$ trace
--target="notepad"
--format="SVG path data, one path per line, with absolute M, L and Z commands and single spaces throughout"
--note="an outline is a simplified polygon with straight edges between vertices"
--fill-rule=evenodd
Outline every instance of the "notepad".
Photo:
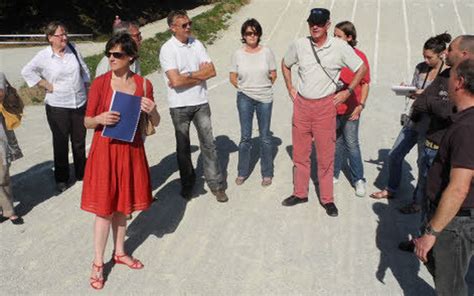
M 116 111 L 120 113 L 120 119 L 118 123 L 114 125 L 105 126 L 102 132 L 102 136 L 120 140 L 129 142 L 133 142 L 134 137 L 137 129 L 140 116 L 141 97 L 128 94 L 122 92 L 114 91 L 110 108 L 110 111 Z
M 414 86 L 396 85 L 392 85 L 391 89 L 394 91 L 397 96 L 407 96 L 411 95 L 415 92 L 417 88 Z

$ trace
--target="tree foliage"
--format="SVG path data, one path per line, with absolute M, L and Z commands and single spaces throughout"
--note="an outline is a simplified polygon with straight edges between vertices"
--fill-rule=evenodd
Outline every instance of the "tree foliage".
M 177 9 L 190 9 L 200 5 L 215 2 L 217 0 L 160 0 L 156 1 L 150 0 L 52 0 L 45 1 L 37 0 L 0 0 L 0 33 L 5 34 L 35 34 L 42 33 L 44 26 L 52 20 L 58 20 L 64 22 L 70 32 L 75 33 L 92 33 L 97 36 L 109 34 L 111 30 L 111 26 L 115 15 L 119 15 L 123 20 L 135 20 L 143 24 L 163 18 L 170 10 Z

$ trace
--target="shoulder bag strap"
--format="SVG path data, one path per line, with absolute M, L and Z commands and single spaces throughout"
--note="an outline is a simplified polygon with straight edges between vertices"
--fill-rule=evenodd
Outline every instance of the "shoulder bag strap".
M 337 88 L 338 86 L 336 82 L 334 80 L 325 69 L 322 65 L 319 57 L 313 45 L 313 43 L 310 36 L 309 38 L 308 36 L 309 43 L 314 55 L 317 62 L 320 66 L 321 68 L 331 81 L 336 87 Z
M 72 44 L 68 42 L 67 45 L 74 55 L 80 67 L 81 73 L 81 77 L 85 77 L 83 75 L 86 71 L 84 70 L 81 62 L 78 56 L 78 54 L 76 50 Z

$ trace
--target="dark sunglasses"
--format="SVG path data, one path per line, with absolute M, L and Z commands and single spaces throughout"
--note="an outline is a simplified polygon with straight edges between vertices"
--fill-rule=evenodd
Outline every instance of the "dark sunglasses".
M 258 33 L 256 32 L 245 32 L 244 35 L 246 37 L 253 36 L 257 36 L 258 38 Z
M 117 59 L 119 59 L 123 58 L 126 54 L 123 52 L 113 52 L 107 51 L 104 53 L 107 58 L 111 58 L 109 57 L 112 56 Z
M 190 21 L 181 25 L 182 29 L 186 29 L 189 25 L 190 28 L 192 25 L 192 21 Z

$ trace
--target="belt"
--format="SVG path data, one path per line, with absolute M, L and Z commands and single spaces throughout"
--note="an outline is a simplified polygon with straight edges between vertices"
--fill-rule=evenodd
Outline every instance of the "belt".
M 429 140 L 425 140 L 425 146 L 431 149 L 437 150 L 439 149 L 439 145 L 436 144 Z
M 474 218 L 474 208 L 466 208 L 464 209 L 460 209 L 456 215 L 456 216 L 461 217 L 470 217 Z

